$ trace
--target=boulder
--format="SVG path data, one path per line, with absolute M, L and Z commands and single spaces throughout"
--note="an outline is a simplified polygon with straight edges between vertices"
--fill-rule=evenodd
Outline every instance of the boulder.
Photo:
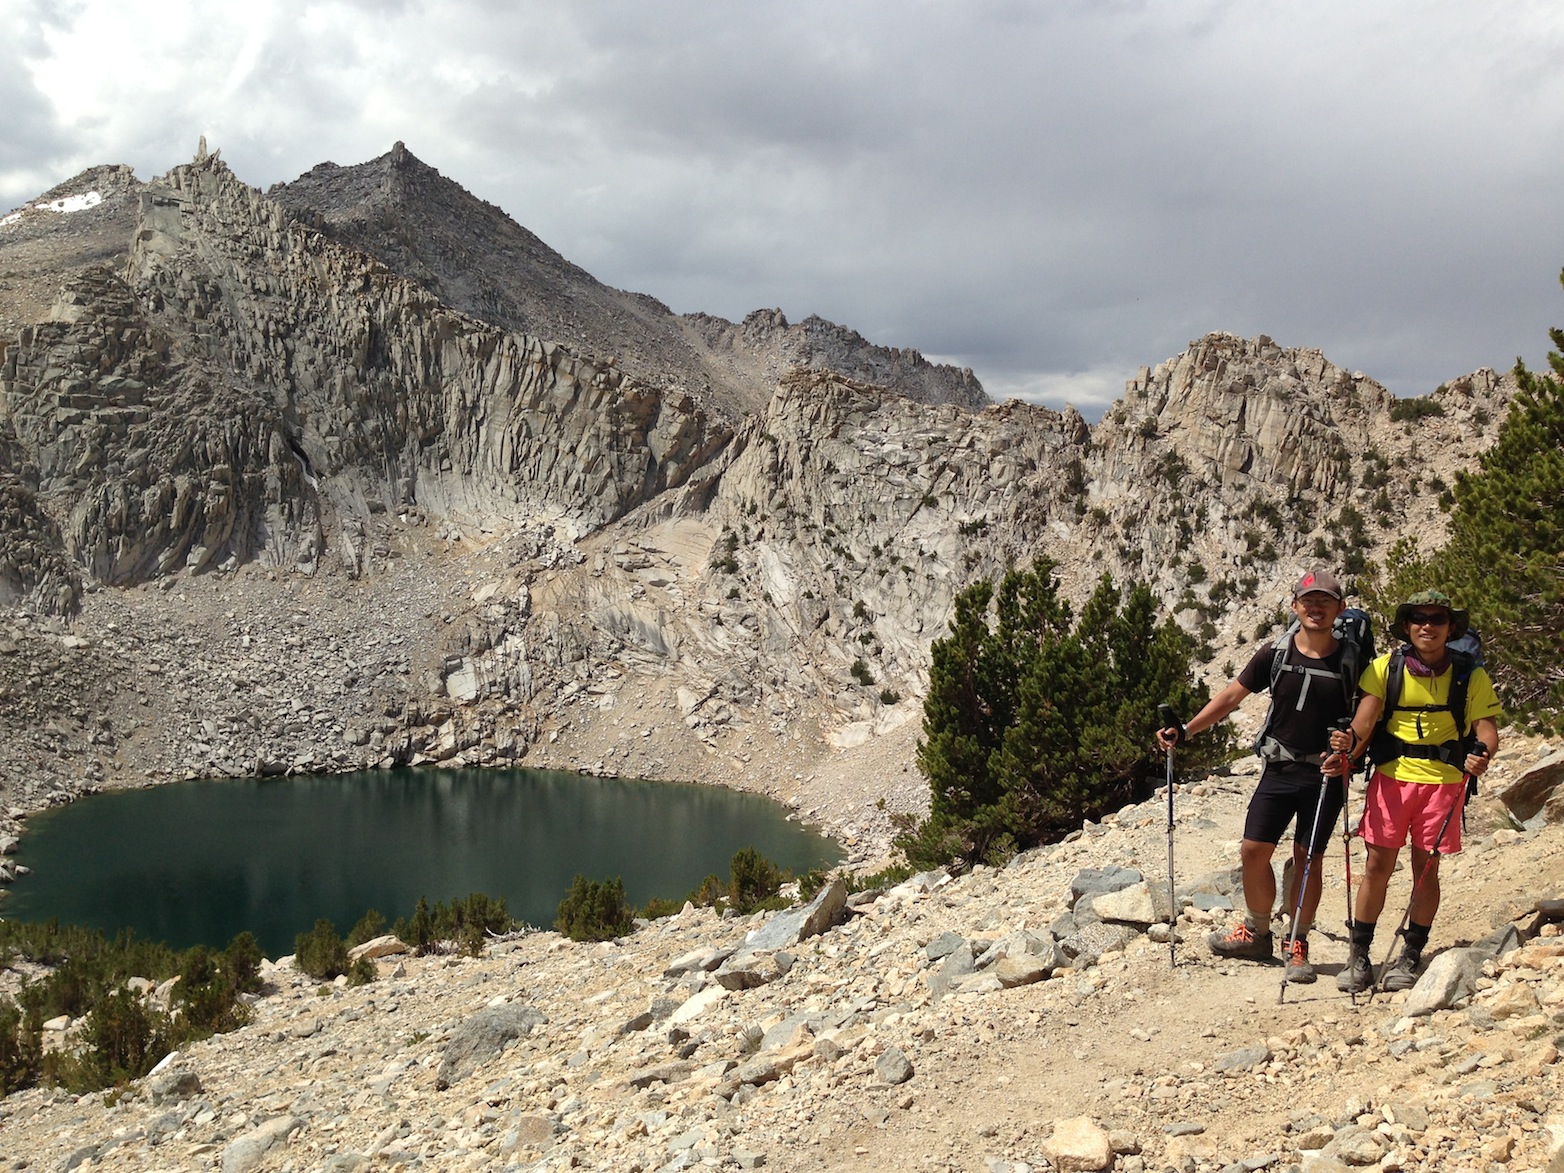
M 286 1143 L 288 1135 L 301 1123 L 297 1118 L 286 1115 L 269 1120 L 238 1137 L 224 1149 L 222 1157 L 222 1173 L 248 1173 L 260 1167 L 270 1153 Z
M 1143 925 L 1168 922 L 1172 916 L 1172 908 L 1166 883 L 1151 884 L 1145 881 L 1139 881 L 1121 889 L 1093 897 L 1091 901 L 1091 908 L 1102 921 Z
M 483 1009 L 462 1023 L 452 1035 L 436 1078 L 436 1089 L 444 1090 L 498 1055 L 511 1043 L 545 1022 L 545 1017 L 533 1008 L 511 1004 Z
M 1123 948 L 1140 934 L 1134 929 L 1121 924 L 1097 923 L 1085 925 L 1058 942 L 1060 947 L 1077 968 L 1084 968 L 1096 963 L 1103 953 Z
M 365 958 L 373 960 L 389 956 L 410 953 L 410 947 L 395 936 L 387 934 L 373 938 L 349 950 L 350 961 Z
M 777 980 L 785 975 L 791 970 L 794 960 L 793 955 L 783 952 L 759 954 L 747 952 L 729 960 L 714 975 L 716 981 L 727 990 L 740 991 L 755 988 Z
M 1114 1161 L 1114 1155 L 1108 1133 L 1090 1117 L 1081 1116 L 1059 1120 L 1054 1123 L 1053 1135 L 1043 1144 L 1044 1153 L 1059 1173 L 1093 1173 L 1111 1168 Z
M 913 1077 L 914 1069 L 907 1057 L 898 1047 L 892 1046 L 880 1054 L 875 1065 L 875 1073 L 880 1082 L 893 1086 L 905 1083 Z
M 145 1086 L 146 1091 L 153 1104 L 171 1103 L 186 1100 L 202 1093 L 203 1087 L 201 1080 L 195 1072 L 187 1070 L 168 1070 L 148 1077 Z
M 1263 1044 L 1255 1044 L 1224 1053 L 1216 1057 L 1213 1066 L 1217 1072 L 1228 1072 L 1248 1070 L 1262 1065 L 1271 1059 L 1271 1051 Z
M 1408 995 L 1402 1013 L 1409 1017 L 1425 1016 L 1449 1007 L 1472 994 L 1487 953 L 1475 948 L 1448 949 L 1434 957 Z
M 748 935 L 741 953 L 754 953 L 785 948 L 822 933 L 839 922 L 845 910 L 847 894 L 845 882 L 839 876 L 823 888 L 807 905 L 779 913 Z
M 1558 801 L 1560 786 L 1564 781 L 1564 749 L 1552 754 L 1523 772 L 1517 779 L 1498 792 L 1498 797 L 1521 822 L 1529 821 L 1539 814 L 1545 814 L 1545 821 L 1555 822 L 1564 816 L 1564 802 Z
M 1082 869 L 1072 880 L 1070 887 L 1072 907 L 1083 899 L 1123 889 L 1144 880 L 1142 873 L 1137 870 L 1108 865 L 1103 867 Z

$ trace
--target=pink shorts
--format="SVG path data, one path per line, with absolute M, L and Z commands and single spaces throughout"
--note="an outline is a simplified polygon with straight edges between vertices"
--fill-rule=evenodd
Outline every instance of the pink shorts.
M 1361 834 L 1366 842 L 1379 847 L 1399 849 L 1406 844 L 1410 829 L 1414 848 L 1432 853 L 1436 843 L 1441 856 L 1461 851 L 1461 818 L 1459 808 L 1466 787 L 1460 783 L 1438 784 L 1401 781 L 1376 771 L 1367 788 Z

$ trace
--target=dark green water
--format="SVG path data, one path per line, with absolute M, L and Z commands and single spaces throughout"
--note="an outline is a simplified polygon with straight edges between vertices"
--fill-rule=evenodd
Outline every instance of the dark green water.
M 576 872 L 597 880 L 622 875 L 628 899 L 639 906 L 654 895 L 680 899 L 713 872 L 726 879 L 731 854 L 747 845 L 795 872 L 839 861 L 836 845 L 785 819 L 785 809 L 763 798 L 707 786 L 605 779 L 544 771 L 406 770 L 285 779 L 193 782 L 93 796 L 31 818 L 16 859 L 33 869 L 0 904 L 4 917 L 27 921 L 57 919 L 113 932 L 128 926 L 140 936 L 183 948 L 198 943 L 221 945 L 246 928 L 256 934 L 269 957 L 292 951 L 294 937 L 324 915 L 344 934 L 367 909 L 377 908 L 389 922 L 411 912 L 419 896 L 446 901 L 475 891 L 506 898 L 511 915 L 546 928 Z

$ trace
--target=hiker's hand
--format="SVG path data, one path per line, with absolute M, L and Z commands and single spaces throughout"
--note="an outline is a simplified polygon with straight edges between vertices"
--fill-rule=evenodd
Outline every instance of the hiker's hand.
M 1321 765 L 1321 772 L 1324 777 L 1339 777 L 1347 772 L 1349 763 L 1345 752 L 1337 752 L 1327 756 Z
M 1351 751 L 1355 748 L 1356 738 L 1351 728 L 1334 730 L 1329 734 L 1329 746 L 1335 752 L 1342 755 L 1350 755 Z
M 1484 748 L 1480 747 L 1479 751 L 1468 755 L 1465 760 L 1464 767 L 1466 773 L 1475 777 L 1481 777 L 1486 771 L 1491 762 L 1491 758 Z
M 1156 738 L 1159 745 L 1164 751 L 1171 750 L 1187 738 L 1184 729 L 1178 726 L 1171 726 L 1157 731 Z

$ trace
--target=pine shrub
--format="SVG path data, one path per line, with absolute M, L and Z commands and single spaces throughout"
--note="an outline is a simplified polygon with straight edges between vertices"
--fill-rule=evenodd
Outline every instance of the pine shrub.
M 1161 702 L 1187 718 L 1205 704 L 1209 693 L 1193 676 L 1194 642 L 1170 617 L 1157 624 L 1153 597 L 1143 584 L 1121 591 L 1106 574 L 1076 620 L 1060 593 L 1053 562 L 1043 558 L 1030 570 L 1011 570 L 998 586 L 979 580 L 958 595 L 949 635 L 934 643 L 917 763 L 932 788 L 930 814 L 919 824 L 904 819 L 896 841 L 912 867 L 1000 862 L 1027 846 L 1062 837 L 1090 816 L 1126 802 L 1163 760 L 1153 741 Z M 1178 763 L 1186 772 L 1203 771 L 1227 756 L 1227 734 L 1219 729 L 1179 753 Z
M 554 926 L 557 931 L 575 941 L 605 941 L 626 935 L 634 929 L 633 915 L 626 903 L 622 879 L 618 877 L 601 882 L 589 880 L 577 873 L 569 890 L 557 909 Z
M 349 967 L 348 946 L 338 935 L 332 921 L 322 918 L 317 920 L 312 930 L 297 935 L 295 941 L 295 961 L 301 971 L 318 980 L 328 980 L 344 974 Z

